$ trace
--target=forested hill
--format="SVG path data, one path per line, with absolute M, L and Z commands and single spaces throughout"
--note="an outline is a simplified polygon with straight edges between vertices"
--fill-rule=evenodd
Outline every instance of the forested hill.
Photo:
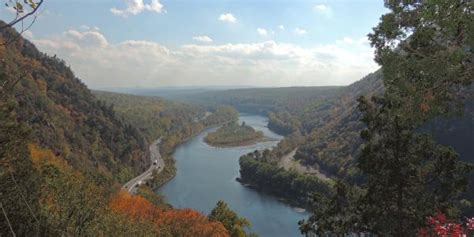
M 20 37 L 9 44 L 0 46 L 0 67 L 2 90 L 2 96 L 9 95 L 9 103 L 13 105 L 16 116 L 19 122 L 27 126 L 31 130 L 29 142 L 39 147 L 51 150 L 56 156 L 61 157 L 75 168 L 84 172 L 124 181 L 147 165 L 147 159 L 146 155 L 147 147 L 144 137 L 133 127 L 127 124 L 116 116 L 112 107 L 97 99 L 91 92 L 73 73 L 66 63 L 55 56 L 52 57 L 38 51 L 32 43 Z M 17 32 L 7 29 L 0 32 L 1 39 L 13 39 L 17 37 Z
M 120 190 L 121 184 L 140 172 L 149 162 L 146 152 L 148 148 L 146 138 L 153 135 L 144 135 L 132 125 L 127 124 L 128 119 L 116 112 L 113 106 L 96 98 L 91 92 L 72 72 L 65 62 L 55 57 L 48 56 L 38 51 L 33 44 L 25 40 L 10 28 L 2 28 L 0 32 L 0 98 L 0 206 L 2 210 L 0 221 L 0 235 L 25 236 L 229 236 L 230 231 L 247 226 L 224 221 L 227 217 L 238 218 L 236 214 L 222 204 L 217 211 L 230 214 L 226 216 L 208 217 L 191 209 L 172 209 L 147 186 L 139 187 L 138 195 L 132 196 Z M 171 148 L 203 124 L 182 127 L 180 137 L 167 136 L 164 140 L 160 152 L 170 153 Z M 229 117 L 218 112 L 206 118 L 217 120 Z M 193 113 L 185 108 L 187 116 L 194 119 Z M 165 123 L 178 128 L 182 124 Z M 150 102 L 149 107 L 156 105 Z
M 269 125 L 271 129 L 288 136 L 279 146 L 278 153 L 283 154 L 290 151 L 294 148 L 299 147 L 295 157 L 307 164 L 322 169 L 327 173 L 334 176 L 345 177 L 354 175 L 352 161 L 357 156 L 361 143 L 359 134 L 364 125 L 360 122 L 357 98 L 364 95 L 368 96 L 383 93 L 382 72 L 379 70 L 366 76 L 360 80 L 346 87 L 271 88 L 241 89 L 211 92 L 194 96 L 193 99 L 202 103 L 215 104 L 228 104 L 247 112 L 260 112 L 267 113 L 269 117 Z M 426 126 L 429 132 L 434 134 L 438 141 L 454 146 L 464 160 L 468 160 L 474 153 L 467 143 L 473 140 L 472 133 L 474 121 L 472 99 L 472 92 L 466 100 L 466 112 L 463 119 L 459 118 L 441 121 Z
M 242 112 L 265 114 L 269 112 L 282 110 L 290 112 L 296 112 L 301 110 L 308 105 L 318 101 L 325 101 L 338 96 L 340 92 L 342 92 L 343 87 L 331 86 L 326 87 L 306 87 L 258 88 L 236 89 L 226 90 L 210 91 L 184 96 L 180 99 L 211 106 L 223 104 L 232 106 Z

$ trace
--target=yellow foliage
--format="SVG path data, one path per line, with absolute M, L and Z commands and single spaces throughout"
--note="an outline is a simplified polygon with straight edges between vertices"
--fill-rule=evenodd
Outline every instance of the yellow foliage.
M 28 144 L 28 146 L 30 154 L 30 158 L 36 167 L 38 167 L 43 164 L 49 164 L 54 166 L 63 170 L 69 168 L 69 166 L 66 161 L 59 157 L 55 155 L 54 154 L 51 150 L 42 148 L 36 144 L 32 143 Z
M 46 96 L 47 90 L 47 85 L 46 81 L 42 80 L 36 80 L 36 83 L 41 94 L 41 95 Z

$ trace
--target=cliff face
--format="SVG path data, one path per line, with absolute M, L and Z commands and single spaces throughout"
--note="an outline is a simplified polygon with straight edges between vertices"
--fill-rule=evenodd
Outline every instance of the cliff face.
M 55 155 L 64 159 L 73 167 L 85 173 L 100 174 L 117 180 L 122 181 L 136 173 L 147 165 L 146 153 L 147 149 L 145 139 L 135 128 L 127 124 L 115 114 L 112 107 L 97 99 L 91 92 L 73 73 L 63 60 L 42 53 L 30 42 L 20 37 L 17 40 L 7 45 L 0 46 L 0 66 L 2 93 L 9 96 L 10 103 L 15 103 L 15 112 L 18 122 L 23 124 L 30 129 L 29 141 L 54 152 Z M 18 36 L 14 30 L 8 29 L 0 32 L 0 39 L 9 39 Z

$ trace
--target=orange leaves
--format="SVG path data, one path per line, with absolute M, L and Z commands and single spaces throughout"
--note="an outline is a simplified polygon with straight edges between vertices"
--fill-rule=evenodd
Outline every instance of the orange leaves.
M 421 104 L 420 105 L 420 109 L 423 113 L 427 113 L 429 110 L 430 112 L 431 106 L 429 105 L 435 98 L 432 90 L 428 90 L 423 96 L 423 100 Z
M 36 144 L 32 143 L 28 144 L 28 149 L 30 153 L 30 158 L 35 165 L 38 166 L 44 163 L 53 165 L 54 166 L 63 170 L 69 167 L 67 163 L 62 159 L 54 155 L 52 151 L 48 149 L 44 149 L 40 147 Z
M 227 231 L 223 225 L 219 222 L 213 222 L 209 221 L 207 217 L 196 211 L 191 209 L 183 209 L 173 210 L 164 211 L 162 216 L 156 221 L 159 226 L 169 226 L 173 234 L 177 236 L 211 236 L 215 237 L 222 236 L 229 236 Z
M 427 113 L 430 109 L 430 106 L 428 104 L 423 102 L 423 103 L 420 104 L 420 109 L 423 113 Z
M 111 200 L 110 207 L 116 213 L 127 215 L 136 221 L 145 220 L 155 223 L 158 230 L 170 231 L 173 236 L 187 236 L 191 237 L 198 236 L 207 236 L 212 237 L 229 236 L 228 232 L 220 222 L 210 222 L 207 217 L 196 211 L 191 209 L 175 209 L 165 210 L 158 208 L 141 196 L 133 196 L 123 191 L 116 194 Z
M 161 214 L 161 210 L 158 209 L 152 204 L 144 198 L 140 196 L 133 196 L 127 193 L 128 192 L 121 191 L 113 197 L 110 206 L 113 211 L 120 213 L 125 214 L 133 218 L 142 218 L 151 220 L 157 218 Z

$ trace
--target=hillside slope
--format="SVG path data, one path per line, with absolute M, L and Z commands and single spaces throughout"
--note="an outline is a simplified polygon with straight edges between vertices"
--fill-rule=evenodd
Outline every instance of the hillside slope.
M 18 80 L 15 86 L 10 90 L 18 107 L 16 112 L 19 122 L 26 124 L 31 130 L 32 142 L 51 150 L 58 156 L 62 157 L 75 168 L 85 172 L 99 173 L 108 177 L 117 177 L 122 181 L 146 166 L 146 143 L 144 137 L 133 127 L 125 123 L 114 114 L 113 108 L 98 100 L 84 84 L 76 77 L 63 60 L 48 56 L 38 51 L 34 45 L 25 39 L 20 38 L 7 46 L 0 46 L 0 71 L 4 76 L 4 80 L 10 82 Z M 0 37 L 11 37 L 17 33 L 10 30 L 3 32 Z
M 120 192 L 121 183 L 138 173 L 148 163 L 145 135 L 131 125 L 127 124 L 120 115 L 116 115 L 113 107 L 102 101 L 98 100 L 72 72 L 62 60 L 42 54 L 29 42 L 23 39 L 13 30 L 7 28 L 0 31 L 0 43 L 6 38 L 19 38 L 11 44 L 0 45 L 0 210 L 0 236 L 164 236 L 229 236 L 229 230 L 217 219 L 211 220 L 199 212 L 189 209 L 172 209 L 151 190 L 144 187 L 140 187 L 140 196 L 131 196 L 127 193 Z

